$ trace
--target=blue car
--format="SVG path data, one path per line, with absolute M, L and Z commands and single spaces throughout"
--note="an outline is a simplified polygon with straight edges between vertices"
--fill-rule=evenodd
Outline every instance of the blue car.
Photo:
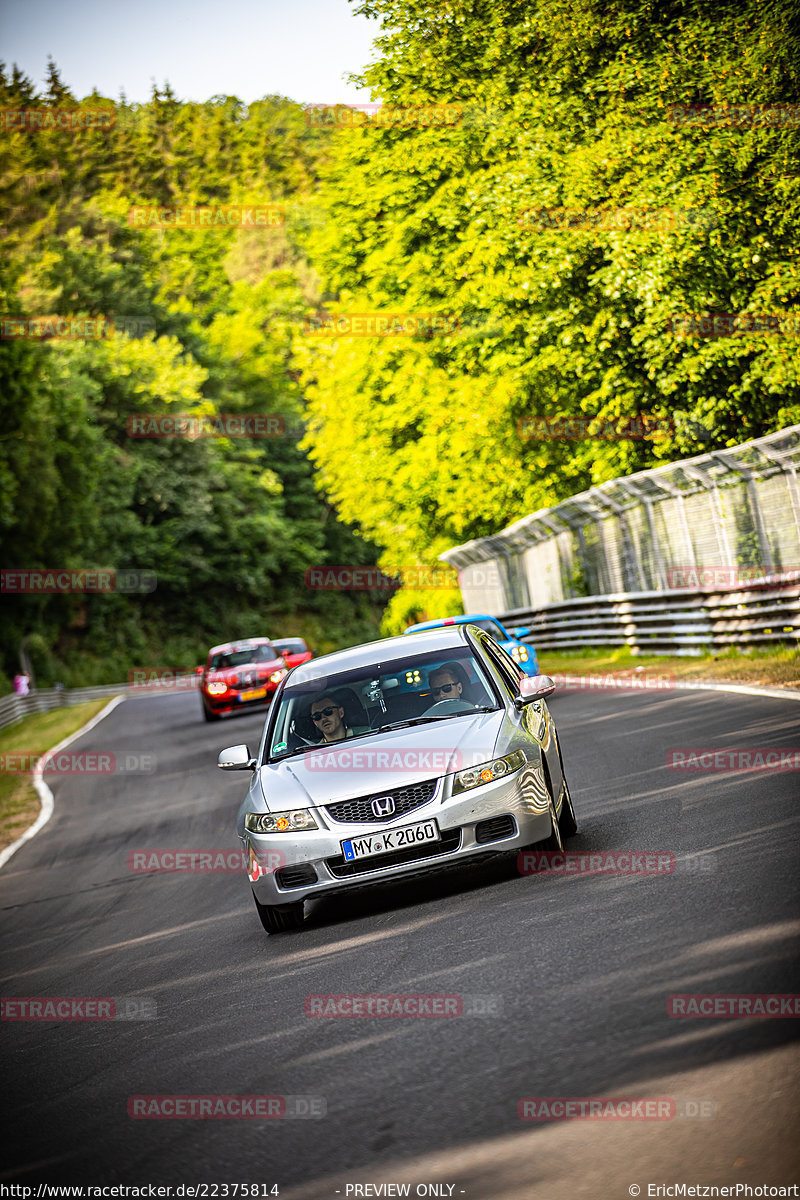
M 530 633 L 528 627 L 516 627 L 515 636 L 509 633 L 496 618 L 486 614 L 473 614 L 437 619 L 412 625 L 403 630 L 404 634 L 414 633 L 446 626 L 465 624 L 474 624 L 487 633 L 509 653 L 526 675 L 533 677 L 539 675 L 539 667 L 536 652 L 533 646 L 523 643 L 519 638 Z

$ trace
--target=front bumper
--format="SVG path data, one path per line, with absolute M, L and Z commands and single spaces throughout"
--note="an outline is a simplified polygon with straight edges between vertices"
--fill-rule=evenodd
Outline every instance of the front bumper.
M 451 794 L 453 775 L 438 779 L 432 799 L 393 821 L 354 824 L 334 822 L 323 807 L 312 809 L 320 829 L 300 834 L 257 835 L 249 832 L 241 839 L 251 865 L 250 881 L 257 900 L 264 905 L 288 904 L 321 895 L 378 884 L 424 871 L 431 871 L 489 853 L 513 851 L 549 837 L 552 828 L 549 797 L 540 767 L 530 763 L 513 775 L 455 796 Z M 407 851 L 405 861 L 397 861 L 398 854 L 380 855 L 347 864 L 343 863 L 341 842 L 348 838 L 371 835 L 431 819 L 437 820 L 441 842 L 423 844 L 416 852 Z M 484 840 L 496 830 L 502 835 Z M 289 880 L 299 881 L 296 886 L 286 886 Z M 503 816 L 511 819 L 503 823 L 496 820 Z M 309 867 L 317 879 L 309 879 Z
M 242 712 L 266 709 L 270 704 L 277 688 L 278 684 L 270 684 L 265 696 L 253 700 L 241 701 L 238 693 L 229 693 L 218 696 L 210 696 L 206 693 L 202 692 L 202 702 L 207 709 L 216 715 L 222 715 L 235 712 Z

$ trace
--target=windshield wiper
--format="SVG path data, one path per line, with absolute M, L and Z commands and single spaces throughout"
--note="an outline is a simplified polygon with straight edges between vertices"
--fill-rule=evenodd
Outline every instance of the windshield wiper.
M 440 719 L 440 715 L 425 716 L 409 718 L 378 726 L 373 732 L 382 732 L 415 725 L 423 724 Z
M 453 712 L 436 714 L 407 719 L 379 726 L 374 732 L 381 732 L 409 726 L 448 719 L 465 715 L 472 715 L 476 713 L 497 711 L 496 708 L 483 706 L 466 709 L 459 712 Z

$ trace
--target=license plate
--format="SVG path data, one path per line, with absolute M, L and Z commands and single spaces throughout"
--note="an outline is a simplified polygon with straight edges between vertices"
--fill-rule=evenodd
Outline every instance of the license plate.
M 242 702 L 254 700 L 266 697 L 267 690 L 266 686 L 263 687 L 244 691 L 239 694 L 239 700 Z
M 432 819 L 421 823 L 345 840 L 340 843 L 346 862 L 415 847 L 423 843 L 438 841 L 440 836 L 436 821 Z

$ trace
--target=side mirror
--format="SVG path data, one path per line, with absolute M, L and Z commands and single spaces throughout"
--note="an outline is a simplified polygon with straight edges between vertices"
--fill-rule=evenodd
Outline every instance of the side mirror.
M 521 683 L 522 691 L 514 700 L 515 707 L 519 712 L 524 707 L 536 701 L 544 698 L 554 693 L 556 689 L 555 683 L 549 676 L 541 675 L 533 677 L 526 677 Z
M 515 627 L 513 631 L 514 636 L 518 638 L 522 638 L 531 634 L 531 628 L 524 626 L 519 627 Z
M 197 666 L 195 669 L 194 673 L 199 676 L 203 674 L 205 670 L 205 666 Z
M 219 753 L 217 766 L 223 770 L 229 771 L 238 770 L 254 770 L 257 762 L 250 754 L 247 744 L 242 744 L 224 749 Z

